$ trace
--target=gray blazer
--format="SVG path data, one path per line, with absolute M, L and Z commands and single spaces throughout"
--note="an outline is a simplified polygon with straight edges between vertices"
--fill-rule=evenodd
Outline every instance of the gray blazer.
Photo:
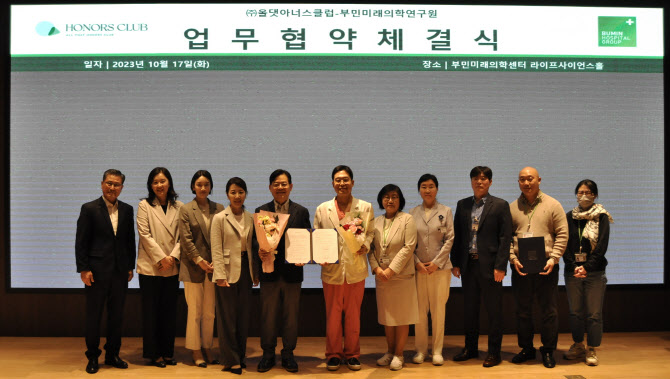
M 210 263 L 212 262 L 210 235 L 210 229 L 206 228 L 206 223 L 195 199 L 180 208 L 179 221 L 179 230 L 181 250 L 181 265 L 179 273 L 179 280 L 184 282 L 201 283 L 205 280 L 205 271 L 200 268 L 197 263 L 200 258 Z M 223 205 L 209 200 L 209 211 L 212 218 L 224 209 Z M 209 274 L 207 279 L 211 281 L 213 275 Z
M 236 283 L 239 279 L 241 272 L 242 257 L 241 256 L 241 239 L 245 237 L 247 249 L 246 259 L 248 259 L 250 275 L 253 282 L 257 281 L 253 266 L 252 254 L 250 252 L 252 248 L 253 224 L 253 216 L 248 211 L 244 210 L 244 230 L 240 230 L 230 206 L 213 218 L 211 228 L 211 236 L 212 255 L 214 270 L 212 281 L 216 281 L 219 279 L 226 279 L 230 284 Z

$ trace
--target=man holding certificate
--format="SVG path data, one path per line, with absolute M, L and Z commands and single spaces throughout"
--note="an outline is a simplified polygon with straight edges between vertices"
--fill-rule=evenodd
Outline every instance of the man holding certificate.
M 298 365 L 294 358 L 293 351 L 297 345 L 299 306 L 301 286 L 303 279 L 303 264 L 291 264 L 286 262 L 285 253 L 286 235 L 282 235 L 275 252 L 266 251 L 260 248 L 256 238 L 253 238 L 252 248 L 255 260 L 271 263 L 272 270 L 259 270 L 260 264 L 254 265 L 260 280 L 261 325 L 261 346 L 263 350 L 263 355 L 257 367 L 258 372 L 267 372 L 275 365 L 275 350 L 277 343 L 278 330 L 282 330 L 282 338 L 283 348 L 281 352 L 282 367 L 290 372 L 298 372 Z M 277 169 L 270 175 L 269 188 L 274 200 L 257 208 L 254 213 L 264 211 L 290 215 L 285 228 L 311 228 L 308 209 L 288 199 L 293 186 L 290 173 L 285 170 Z M 282 322 L 278 326 L 278 317 Z
M 334 371 L 338 369 L 343 359 L 350 370 L 360 370 L 360 310 L 364 293 L 365 279 L 368 275 L 368 265 L 367 254 L 374 236 L 374 229 L 370 223 L 374 217 L 373 210 L 370 203 L 354 198 L 351 193 L 354 185 L 353 173 L 350 167 L 341 165 L 334 168 L 331 175 L 333 187 L 336 193 L 336 198 L 319 205 L 316 211 L 314 225 L 314 229 L 338 229 L 339 241 L 338 261 L 323 263 L 321 274 L 326 307 L 326 346 L 327 370 Z M 344 317 L 344 342 L 342 336 L 342 321 Z M 351 249 L 358 243 L 357 250 Z
M 568 225 L 564 210 L 558 201 L 540 191 L 541 178 L 536 168 L 526 167 L 520 171 L 518 178 L 521 196 L 510 205 L 514 234 L 510 252 L 510 260 L 512 268 L 512 283 L 517 305 L 517 322 L 518 344 L 523 350 L 512 358 L 512 363 L 521 363 L 536 357 L 536 350 L 533 346 L 533 324 L 532 311 L 533 299 L 537 298 L 542 315 L 541 336 L 542 345 L 540 349 L 544 366 L 552 369 L 555 365 L 553 353 L 557 346 L 558 332 L 557 302 L 558 292 L 558 263 L 566 248 L 568 239 Z

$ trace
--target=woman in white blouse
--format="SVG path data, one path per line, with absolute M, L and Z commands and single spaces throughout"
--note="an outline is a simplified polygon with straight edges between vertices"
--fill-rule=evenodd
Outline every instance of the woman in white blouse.
M 251 248 L 252 238 L 254 228 L 252 215 L 244 209 L 244 202 L 246 198 L 247 188 L 246 183 L 241 178 L 233 177 L 226 183 L 226 191 L 230 204 L 227 208 L 213 218 L 211 229 L 212 255 L 213 261 L 213 280 L 216 284 L 216 304 L 218 316 L 218 326 L 219 346 L 221 354 L 221 362 L 224 366 L 224 370 L 240 375 L 245 367 L 246 339 L 247 341 L 250 314 L 249 307 L 252 286 L 258 285 L 258 279 L 254 275 L 252 256 L 249 252 Z
M 382 188 L 378 195 L 377 199 L 379 206 L 385 210 L 385 214 L 374 219 L 374 231 L 373 248 L 368 257 L 371 270 L 375 276 L 378 322 L 384 326 L 387 343 L 387 351 L 376 363 L 381 366 L 388 366 L 394 371 L 402 369 L 404 361 L 403 356 L 404 347 L 408 337 L 409 325 L 417 323 L 418 317 L 417 295 L 415 281 L 414 252 L 416 244 L 416 228 L 414 220 L 411 215 L 401 212 L 406 202 L 399 187 L 393 184 L 388 184 Z
M 419 320 L 415 327 L 415 345 L 416 353 L 413 358 L 414 363 L 421 364 L 428 356 L 428 314 L 430 311 L 432 323 L 432 364 L 437 365 L 442 365 L 444 361 L 442 353 L 444 334 L 446 304 L 449 297 L 452 265 L 450 259 L 450 253 L 454 238 L 453 218 L 451 209 L 437 201 L 436 196 L 438 192 L 438 180 L 433 174 L 425 174 L 420 177 L 417 185 L 419 193 L 423 200 L 422 204 L 411 209 L 410 213 L 415 219 L 417 230 L 417 243 L 414 257 L 419 312 Z
M 213 334 L 215 315 L 215 286 L 212 280 L 213 269 L 210 239 L 211 222 L 214 216 L 224 210 L 224 206 L 208 199 L 213 187 L 212 175 L 206 170 L 198 170 L 193 176 L 191 182 L 191 189 L 196 197 L 191 201 L 180 208 L 179 226 L 181 253 L 181 261 L 179 279 L 184 282 L 184 289 L 185 297 L 188 308 L 185 345 L 187 349 L 191 350 L 194 364 L 199 367 L 207 367 L 207 363 L 214 364 L 219 363 L 211 351 L 213 343 Z
M 139 203 L 137 215 L 137 226 L 139 237 L 137 268 L 142 298 L 143 340 L 143 357 L 149 359 L 151 365 L 163 368 L 167 365 L 177 365 L 173 358 L 176 324 L 176 307 L 179 284 L 178 277 L 178 262 L 180 258 L 180 247 L 178 229 L 178 218 L 179 210 L 183 203 L 175 199 L 179 196 L 174 192 L 171 173 L 164 167 L 156 167 L 150 172 L 147 182 L 148 196 Z

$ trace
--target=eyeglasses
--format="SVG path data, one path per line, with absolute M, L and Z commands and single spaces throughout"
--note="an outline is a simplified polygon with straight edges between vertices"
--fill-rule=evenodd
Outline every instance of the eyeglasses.
M 394 195 L 388 196 L 390 195 L 384 195 L 382 199 L 383 201 L 387 201 L 391 200 L 395 201 L 399 200 L 399 196 L 398 195 Z
M 575 195 L 580 196 L 585 196 L 583 195 L 590 196 L 594 194 L 590 191 L 580 191 Z

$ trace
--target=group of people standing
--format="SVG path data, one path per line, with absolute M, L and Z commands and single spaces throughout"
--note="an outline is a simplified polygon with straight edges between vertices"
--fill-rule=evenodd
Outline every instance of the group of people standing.
M 557 305 L 558 262 L 563 255 L 574 343 L 565 355 L 567 359 L 584 358 L 590 366 L 598 363 L 595 351 L 602 336 L 602 304 L 605 288 L 605 259 L 611 216 L 594 200 L 598 195 L 596 183 L 586 179 L 574 190 L 580 204 L 566 215 L 558 202 L 538 189 L 541 179 L 535 169 L 527 166 L 519 174 L 520 197 L 511 204 L 489 194 L 493 174 L 489 167 L 477 166 L 470 173 L 473 195 L 459 201 L 453 219 L 451 209 L 437 201 L 438 178 L 425 173 L 416 184 L 423 203 L 404 213 L 405 199 L 400 188 L 392 183 L 381 188 L 376 201 L 385 214 L 375 217 L 372 204 L 353 197 L 354 175 L 349 166 L 335 166 L 331 175 L 335 197 L 316 208 L 313 228 L 337 228 L 351 213 L 362 217 L 363 240 L 359 251 L 351 251 L 339 235 L 338 261 L 320 264 L 326 310 L 326 369 L 334 371 L 344 364 L 351 370 L 360 370 L 360 315 L 365 279 L 370 271 L 375 277 L 378 320 L 384 327 L 388 350 L 376 363 L 397 371 L 404 367 L 403 353 L 411 324 L 415 324 L 415 353 L 411 361 L 419 364 L 430 358 L 434 365 L 442 365 L 445 313 L 452 274 L 462 279 L 465 304 L 465 347 L 453 360 L 462 361 L 478 357 L 479 305 L 483 297 L 489 320 L 488 352 L 483 367 L 499 365 L 502 336 L 502 284 L 509 261 L 517 307 L 519 352 L 511 361 L 516 364 L 535 358 L 531 305 L 536 297 L 542 312 L 542 362 L 547 367 L 554 367 L 558 330 Z M 262 356 L 256 371 L 267 372 L 276 364 L 277 337 L 282 334 L 281 366 L 290 373 L 299 371 L 293 352 L 297 344 L 299 304 L 304 265 L 285 262 L 285 235 L 274 252 L 261 249 L 255 237 L 253 215 L 244 208 L 247 184 L 238 176 L 228 180 L 225 190 L 230 204 L 226 207 L 208 199 L 214 184 L 210 172 L 199 169 L 190 181 L 194 199 L 186 204 L 178 201 L 169 170 L 160 166 L 151 171 L 147 180 L 148 196 L 139 203 L 136 222 L 140 240 L 136 257 L 132 207 L 118 200 L 126 176 L 117 170 L 106 170 L 101 185 L 103 197 L 83 205 L 77 224 L 76 249 L 77 269 L 86 288 L 86 317 L 87 373 L 98 372 L 100 323 L 105 303 L 108 312 L 105 364 L 124 369 L 128 364 L 120 358 L 122 312 L 126 290 L 136 264 L 142 296 L 143 356 L 156 368 L 178 364 L 174 358 L 177 293 L 182 280 L 187 304 L 186 348 L 192 351 L 193 365 L 223 364 L 223 370 L 239 375 L 246 366 L 246 342 L 249 328 L 251 287 L 260 285 Z M 277 169 L 269 177 L 269 190 L 274 200 L 254 210 L 290 214 L 286 228 L 311 228 L 309 210 L 289 199 L 293 185 L 289 171 Z M 546 265 L 540 274 L 526 274 L 518 256 L 518 239 L 544 236 Z M 212 351 L 214 319 L 218 320 L 219 357 Z M 429 355 L 428 314 L 432 322 L 432 349 Z M 582 345 L 586 331 L 588 347 Z M 260 270 L 270 264 L 274 270 Z

